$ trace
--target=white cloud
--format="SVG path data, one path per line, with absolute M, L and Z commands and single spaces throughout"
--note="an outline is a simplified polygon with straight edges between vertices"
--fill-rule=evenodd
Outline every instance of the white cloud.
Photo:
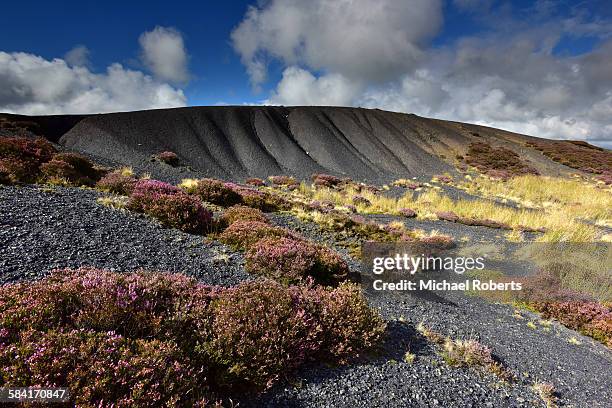
M 301 104 L 310 105 L 341 106 L 350 104 L 359 93 L 361 86 L 347 79 L 339 74 L 328 74 L 317 78 L 309 72 L 303 69 L 296 67 L 289 67 L 283 71 L 282 79 L 278 84 L 276 90 L 266 104 L 291 105 L 297 101 Z
M 187 67 L 188 57 L 182 36 L 176 29 L 157 26 L 153 30 L 141 34 L 139 41 L 142 51 L 142 59 L 144 63 L 153 73 L 158 79 L 179 83 L 188 81 L 190 76 Z
M 374 2 L 367 0 L 272 0 L 261 4 L 261 8 L 250 7 L 243 21 L 236 27 L 231 36 L 235 50 L 239 53 L 255 87 L 264 81 L 266 76 L 266 62 L 268 58 L 277 58 L 288 66 L 303 65 L 312 70 L 323 70 L 341 75 L 352 80 L 385 81 L 411 70 L 423 58 L 422 47 L 437 32 L 442 20 L 441 0 L 381 0 Z
M 82 45 L 78 45 L 73 48 L 65 54 L 64 58 L 67 63 L 72 66 L 90 66 L 89 56 L 90 52 L 86 46 Z
M 182 91 L 164 83 L 158 81 L 142 72 L 128 69 L 116 63 L 109 66 L 105 73 L 97 74 L 82 66 L 71 66 L 63 59 L 48 60 L 36 55 L 25 53 L 12 53 L 0 52 L 0 111 L 27 114 L 94 113 L 172 107 L 185 106 L 186 99 Z
M 460 38 L 444 47 L 428 47 L 425 41 L 438 26 L 439 16 L 435 19 L 430 31 L 415 28 L 409 35 L 393 23 L 372 18 L 366 26 L 367 37 L 376 38 L 379 48 L 367 41 L 359 45 L 360 35 L 354 34 L 351 28 L 362 29 L 355 19 L 363 9 L 360 2 L 340 2 L 332 7 L 325 1 L 305 2 L 306 6 L 290 1 L 274 0 L 263 4 L 262 8 L 250 10 L 233 34 L 234 45 L 248 68 L 254 63 L 262 63 L 267 58 L 273 58 L 285 65 L 283 75 L 267 102 L 288 105 L 338 105 L 371 107 L 486 125 L 543 137 L 599 140 L 612 138 L 612 42 L 601 28 L 611 25 L 608 21 L 589 19 L 589 15 L 579 14 L 563 19 L 555 17 L 555 8 L 541 2 L 536 24 L 515 20 L 500 21 L 499 27 L 490 26 L 487 35 Z M 553 51 L 564 36 L 578 36 L 586 34 L 598 36 L 599 40 L 593 50 L 580 55 L 557 54 Z M 412 2 L 410 21 L 427 20 L 433 10 L 417 2 Z M 400 42 L 380 40 L 394 36 L 411 39 L 417 54 L 411 54 Z M 455 3 L 466 8 L 482 6 L 485 16 L 487 1 L 466 0 Z M 328 38 L 325 29 L 328 25 L 337 32 L 335 38 Z M 377 15 L 381 15 L 390 2 L 384 0 Z M 344 15 L 333 11 L 344 6 Z M 349 27 L 346 33 L 338 28 Z

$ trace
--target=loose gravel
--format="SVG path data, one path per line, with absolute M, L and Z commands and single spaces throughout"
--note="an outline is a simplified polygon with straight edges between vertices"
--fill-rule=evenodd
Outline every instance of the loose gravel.
M 32 186 L 22 187 L 0 187 L 0 282 L 4 283 L 17 280 L 39 278 L 56 268 L 73 268 L 88 266 L 126 272 L 141 269 L 184 273 L 196 277 L 205 283 L 230 286 L 251 278 L 242 267 L 244 261 L 242 255 L 231 251 L 225 246 L 201 236 L 184 233 L 178 230 L 162 228 L 157 222 L 147 217 L 103 206 L 95 201 L 101 194 L 95 191 L 61 187 L 49 189 Z

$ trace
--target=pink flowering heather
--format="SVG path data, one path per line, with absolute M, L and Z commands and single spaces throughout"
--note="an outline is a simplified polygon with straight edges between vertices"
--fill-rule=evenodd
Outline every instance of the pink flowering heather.
M 398 210 L 399 214 L 407 218 L 413 218 L 417 216 L 417 212 L 409 208 L 402 208 Z
M 177 166 L 179 163 L 179 158 L 177 154 L 173 152 L 169 151 L 164 151 L 160 153 L 158 153 L 155 157 L 156 159 L 171 166 Z
M 40 168 L 44 176 L 48 179 L 57 179 L 62 180 L 72 185 L 79 186 L 85 185 L 88 186 L 93 186 L 97 180 L 102 176 L 101 172 L 95 168 L 92 162 L 83 156 L 72 153 L 58 153 L 53 156 L 52 161 L 42 164 Z
M 293 283 L 298 283 L 309 277 L 313 278 L 318 283 L 326 285 L 334 285 L 347 278 L 349 270 L 345 261 L 335 252 L 329 248 L 306 241 L 284 237 L 263 239 L 257 242 L 246 254 L 246 269 L 255 274 L 263 275 L 286 284 Z
M 289 186 L 299 185 L 299 183 L 293 177 L 281 175 L 282 176 L 273 176 L 269 177 L 269 178 L 273 185 L 284 186 L 290 187 Z
M 312 177 L 313 182 L 316 186 L 325 187 L 329 188 L 336 187 L 344 183 L 344 180 L 338 177 L 332 175 L 324 174 L 313 174 Z
M 204 201 L 221 206 L 228 207 L 233 205 L 240 204 L 242 200 L 240 194 L 234 191 L 232 188 L 222 181 L 210 178 L 205 178 L 198 181 L 198 184 L 194 190 L 194 194 L 201 198 Z
M 264 186 L 265 184 L 264 180 L 263 180 L 259 178 L 250 178 L 245 181 L 245 184 L 256 187 Z
M 336 289 L 307 286 L 284 286 L 271 280 L 245 283 L 232 288 L 208 287 L 180 274 L 140 272 L 124 274 L 89 268 L 82 269 L 54 271 L 51 275 L 38 281 L 0 286 L 0 375 L 5 386 L 68 386 L 76 406 L 210 406 L 221 396 L 231 398 L 234 391 L 259 390 L 290 374 L 303 363 L 318 359 L 342 362 L 372 347 L 382 336 L 386 325 L 377 313 L 370 308 L 356 285 L 343 285 Z
M 177 187 L 160 181 L 152 180 L 141 180 L 135 184 L 134 188 L 127 205 L 130 210 L 144 213 L 157 219 L 165 226 L 180 229 L 187 232 L 200 233 L 204 233 L 211 227 L 212 221 L 212 213 L 204 208 L 198 198 L 187 194 Z
M 232 183 L 225 183 L 224 185 L 232 190 L 241 196 L 242 203 L 247 206 L 259 209 L 265 212 L 270 212 L 289 209 L 290 207 L 290 203 L 279 195 L 272 192 L 262 191 Z
M 95 187 L 99 190 L 107 192 L 116 194 L 129 196 L 132 192 L 136 183 L 138 180 L 134 177 L 122 174 L 121 171 L 114 171 L 109 173 L 103 177 L 97 182 Z
M 343 362 L 358 356 L 362 351 L 372 347 L 381 339 L 385 329 L 385 325 L 378 313 L 369 307 L 358 287 L 353 284 L 345 284 L 335 289 L 330 289 L 294 286 L 287 287 L 273 281 L 259 281 L 242 285 L 224 291 L 213 304 L 214 314 L 213 330 L 216 338 L 210 346 L 211 353 L 215 356 L 214 360 L 226 365 L 228 374 L 225 381 L 232 382 L 241 377 L 264 387 L 272 385 L 276 380 L 286 375 L 288 371 L 308 360 L 320 359 Z
M 40 175 L 40 166 L 44 163 L 50 161 L 56 150 L 47 140 L 41 138 L 33 139 L 18 137 L 0 137 L 0 173 L 4 174 L 3 178 L 6 184 L 16 182 L 24 182 L 29 183 L 37 181 Z
M 371 204 L 370 200 L 360 195 L 356 195 L 352 197 L 352 203 L 356 206 L 360 206 L 358 205 L 365 206 L 370 206 Z
M 225 210 L 219 219 L 220 224 L 226 227 L 237 221 L 255 221 L 265 223 L 269 223 L 268 219 L 263 212 L 257 209 L 242 205 L 236 205 Z

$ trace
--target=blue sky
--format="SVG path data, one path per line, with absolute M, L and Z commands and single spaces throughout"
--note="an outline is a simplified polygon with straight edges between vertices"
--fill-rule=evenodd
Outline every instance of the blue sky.
M 373 107 L 485 124 L 548 137 L 588 139 L 610 139 L 612 102 L 612 76 L 600 71 L 611 62 L 612 12 L 609 1 L 385 0 L 370 2 L 363 0 L 274 0 L 217 2 L 164 1 L 134 2 L 105 1 L 7 2 L 0 17 L 0 81 L 0 110 L 25 113 L 64 113 L 68 111 L 100 111 L 141 109 L 167 106 L 229 104 L 323 104 Z M 186 63 L 177 62 L 171 66 L 188 73 L 189 79 L 178 81 L 160 74 L 155 58 L 165 59 L 186 53 Z M 87 50 L 82 69 L 70 62 L 65 53 L 81 45 Z M 156 49 L 156 38 L 169 37 L 168 47 L 177 46 L 176 52 Z M 64 87 L 40 90 L 45 78 Z M 150 36 L 148 52 L 140 38 L 158 29 L 157 36 Z M 120 64 L 111 76 L 109 69 L 115 62 Z

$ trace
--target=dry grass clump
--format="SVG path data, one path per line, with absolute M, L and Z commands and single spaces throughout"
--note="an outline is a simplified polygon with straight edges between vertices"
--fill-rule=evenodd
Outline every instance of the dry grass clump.
M 423 186 L 420 183 L 413 180 L 403 179 L 398 179 L 392 183 L 392 185 L 398 187 L 407 188 L 411 190 L 415 190 Z
M 252 246 L 246 254 L 246 269 L 250 272 L 268 277 L 285 284 L 297 284 L 311 277 L 318 284 L 334 286 L 348 278 L 349 269 L 347 263 L 334 251 L 324 246 L 308 241 L 285 237 L 263 238 Z
M 551 383 L 537 382 L 532 385 L 532 389 L 536 392 L 545 403 L 548 408 L 553 408 L 557 406 L 556 404 L 557 398 L 555 394 L 555 386 Z
M 505 183 L 501 183 L 482 177 L 476 178 L 468 183 L 464 183 L 459 186 L 472 194 L 511 201 L 527 208 L 541 210 L 547 213 L 560 213 L 567 219 L 587 219 L 602 225 L 612 225 L 612 191 L 598 188 L 592 184 L 576 179 L 547 177 L 527 175 L 513 178 Z
M 128 197 L 120 196 L 108 196 L 106 197 L 99 197 L 96 201 L 100 204 L 110 208 L 124 210 L 122 209 L 127 209 L 128 201 Z
M 506 180 L 514 176 L 528 174 L 538 174 L 537 170 L 520 159 L 519 155 L 511 150 L 504 147 L 494 147 L 487 143 L 481 142 L 470 143 L 465 159 L 465 162 L 482 172 L 496 178 Z
M 444 359 L 450 366 L 457 367 L 481 367 L 493 373 L 502 380 L 507 381 L 511 380 L 513 377 L 511 373 L 505 369 L 501 363 L 495 361 L 490 348 L 473 339 L 461 340 L 463 339 L 452 339 L 444 336 L 428 327 L 422 322 L 417 325 L 417 331 L 430 341 L 441 348 L 441 354 Z
M 346 283 L 335 289 L 307 286 L 286 286 L 270 281 L 244 283 L 231 288 L 209 287 L 180 274 L 138 272 L 126 274 L 88 268 L 54 271 L 51 275 L 36 282 L 10 284 L 0 287 L 0 373 L 6 386 L 33 386 L 68 387 L 75 406 L 107 406 L 109 401 L 118 406 L 210 406 L 221 397 L 232 397 L 232 393 L 259 392 L 288 377 L 298 368 L 309 361 L 341 363 L 358 356 L 378 343 L 384 334 L 385 324 L 377 312 L 369 307 L 358 286 Z

